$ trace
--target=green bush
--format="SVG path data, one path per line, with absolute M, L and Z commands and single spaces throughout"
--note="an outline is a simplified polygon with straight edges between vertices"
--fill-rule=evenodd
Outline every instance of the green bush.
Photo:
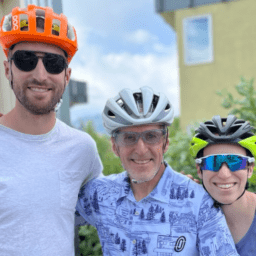
M 184 171 L 186 175 L 187 174 L 191 174 L 194 178 L 198 178 L 197 173 L 197 171 L 195 167 L 195 162 L 193 158 L 190 154 L 189 152 L 190 142 L 195 133 L 194 129 L 190 129 L 192 130 L 188 133 L 183 131 L 180 127 L 180 121 L 178 117 L 177 116 L 174 120 L 173 124 L 168 128 L 169 130 L 169 148 L 164 157 L 167 162 L 174 170 L 179 171 L 177 172 Z M 197 128 L 200 124 L 196 123 L 192 126 Z
M 81 226 L 79 229 L 79 233 L 78 233 L 80 240 L 80 246 L 79 244 L 80 249 L 80 253 L 84 256 L 102 256 L 102 252 L 100 242 L 98 237 L 96 228 L 93 228 L 95 227 L 88 225 L 84 225 L 86 226 Z
M 116 173 L 119 173 L 123 171 L 122 165 L 120 159 L 113 153 L 111 144 L 109 136 L 104 134 L 102 135 L 96 132 L 92 122 L 90 121 L 89 120 L 84 128 L 85 132 L 86 132 L 91 135 L 91 136 L 95 141 L 96 142 L 98 151 L 104 167 L 103 171 L 104 175 L 108 175 Z

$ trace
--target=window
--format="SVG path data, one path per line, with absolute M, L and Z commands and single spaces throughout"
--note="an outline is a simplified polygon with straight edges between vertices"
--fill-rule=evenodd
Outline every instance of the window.
M 212 19 L 211 15 L 203 15 L 201 16 L 197 16 L 185 18 L 183 21 L 183 31 L 184 59 L 185 65 L 193 65 L 198 64 L 209 63 L 213 61 L 213 54 L 212 31 Z

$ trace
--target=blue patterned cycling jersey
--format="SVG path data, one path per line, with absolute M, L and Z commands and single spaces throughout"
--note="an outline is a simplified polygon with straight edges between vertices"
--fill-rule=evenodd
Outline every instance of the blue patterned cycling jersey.
M 168 165 L 163 175 L 155 188 L 149 195 L 138 202 L 136 201 L 130 186 L 129 179 L 126 172 L 121 173 L 95 179 L 83 186 L 79 194 L 77 209 L 81 216 L 90 224 L 96 227 L 98 232 L 104 256 L 131 256 L 135 255 L 148 256 L 169 256 L 173 255 L 194 256 L 198 255 L 209 256 L 229 256 L 238 255 L 236 251 L 234 243 L 223 214 L 221 210 L 213 207 L 213 200 L 201 186 L 186 177 L 174 171 Z

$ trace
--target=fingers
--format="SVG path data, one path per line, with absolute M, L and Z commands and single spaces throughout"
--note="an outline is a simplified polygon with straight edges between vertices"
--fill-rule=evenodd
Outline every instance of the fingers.
M 187 177 L 193 180 L 194 180 L 194 177 L 191 175 L 189 174 L 185 176 L 187 176 Z
M 184 171 L 181 171 L 180 173 L 186 176 L 197 183 L 200 184 L 200 180 L 196 179 L 194 179 L 194 178 L 191 174 L 187 174 L 187 176 Z
M 194 179 L 195 182 L 199 184 L 200 184 L 200 181 L 198 179 Z

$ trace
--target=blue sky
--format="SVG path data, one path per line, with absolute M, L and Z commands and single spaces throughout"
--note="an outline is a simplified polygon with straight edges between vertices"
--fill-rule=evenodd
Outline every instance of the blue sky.
M 68 18 L 70 22 L 76 29 L 78 37 L 79 50 L 71 62 L 72 74 L 71 78 L 86 81 L 88 85 L 89 100 L 89 104 L 103 110 L 104 105 L 109 97 L 114 97 L 123 88 L 129 88 L 133 90 L 146 85 L 152 87 L 154 90 L 164 92 L 171 101 L 175 109 L 175 114 L 179 115 L 179 89 L 178 66 L 178 58 L 176 42 L 176 35 L 174 31 L 163 19 L 160 15 L 155 12 L 155 4 L 153 0 L 95 0 L 77 1 L 63 0 L 63 12 Z

